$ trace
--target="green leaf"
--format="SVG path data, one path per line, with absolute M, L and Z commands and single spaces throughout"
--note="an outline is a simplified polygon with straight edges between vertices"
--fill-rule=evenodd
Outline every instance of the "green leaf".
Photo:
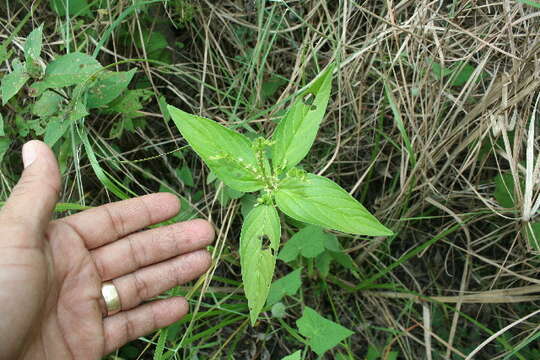
M 174 122 L 182 135 L 193 149 L 203 160 L 213 173 L 227 185 L 236 190 L 244 192 L 250 192 L 259 190 L 265 186 L 263 181 L 251 142 L 248 138 L 213 121 L 205 118 L 189 114 L 169 105 L 168 109 Z
M 307 258 L 313 258 L 324 252 L 326 239 L 329 235 L 325 233 L 320 226 L 308 225 L 293 235 L 284 245 L 279 254 L 278 259 L 286 262 L 290 262 L 296 259 L 299 254 Z
M 82 118 L 88 115 L 89 114 L 85 105 L 82 99 L 77 99 L 69 105 L 67 118 L 68 118 L 70 122 L 73 122 Z
M 374 346 L 370 344 L 368 347 L 368 351 L 366 356 L 366 360 L 377 360 L 381 356 L 381 352 Z
M 51 147 L 55 145 L 58 140 L 65 134 L 68 129 L 71 122 L 62 120 L 61 118 L 52 118 L 48 123 L 45 131 L 44 142 Z
M 37 60 L 40 56 L 42 48 L 42 38 L 43 24 L 30 33 L 24 45 L 24 51 L 27 62 L 33 60 Z
M 133 90 L 128 90 L 123 96 L 119 97 L 109 104 L 110 110 L 121 113 L 126 118 L 131 119 L 143 116 L 139 111 L 143 108 L 143 103 L 153 95 L 153 93 L 144 89 L 137 89 Z
M 280 360 L 301 360 L 301 350 L 299 350 L 294 353 L 283 358 Z
M 279 217 L 277 211 L 273 206 L 265 205 L 259 205 L 252 210 L 248 215 L 245 220 L 242 228 L 240 240 L 240 258 L 244 288 L 247 299 L 250 312 L 251 325 L 254 325 L 266 301 L 273 275 L 276 259 L 275 254 L 279 245 L 281 230 Z
M 89 9 L 88 11 L 89 5 L 87 0 L 50 0 L 50 6 L 59 16 L 63 17 L 67 15 L 67 13 L 71 17 L 78 15 L 86 15 L 90 14 Z
M 306 306 L 302 317 L 296 321 L 300 334 L 308 338 L 308 344 L 312 347 L 313 351 L 320 356 L 328 350 L 339 344 L 344 339 L 354 334 L 355 333 L 346 328 L 321 316 L 314 310 Z
M 529 244 L 533 251 L 540 251 L 540 222 L 536 222 L 534 223 L 529 223 L 525 225 L 527 229 L 527 235 Z
M 330 252 L 330 254 L 335 261 L 344 267 L 350 270 L 355 270 L 355 265 L 354 261 L 349 254 L 346 253 L 341 251 L 342 252 Z
M 272 317 L 277 318 L 284 318 L 286 313 L 286 307 L 283 303 L 279 302 L 275 304 L 274 304 L 271 309 Z
M 87 106 L 90 109 L 99 107 L 108 104 L 118 97 L 128 86 L 137 70 L 133 69 L 126 72 L 107 72 L 100 74 L 97 80 L 93 86 L 88 89 Z
M 168 42 L 166 36 L 162 33 L 158 31 L 152 30 L 142 30 L 142 35 L 143 43 L 141 43 L 141 37 L 139 36 L 135 37 L 135 46 L 142 50 L 144 42 L 144 47 L 146 54 L 149 59 L 160 60 L 169 64 L 171 59 L 170 51 L 167 51 Z
M 58 111 L 61 100 L 62 102 L 62 97 L 56 93 L 51 91 L 45 91 L 36 103 L 32 107 L 32 113 L 37 116 L 45 118 L 54 114 Z
M 0 63 L 2 63 L 6 60 L 8 59 L 11 54 L 11 51 L 8 53 L 6 49 L 3 45 L 5 44 L 5 40 L 0 46 Z
M 385 227 L 356 200 L 342 188 L 331 180 L 312 174 L 308 174 L 305 179 L 289 177 L 280 183 L 278 189 L 275 193 L 275 201 L 279 208 L 287 215 L 297 220 L 331 229 L 354 234 L 376 236 L 388 236 L 394 233 Z
M 327 254 L 337 262 L 344 267 L 350 270 L 355 270 L 355 264 L 353 259 L 348 254 L 343 251 L 343 249 L 336 236 L 329 234 L 330 235 L 325 243 L 325 248 L 329 251 L 324 254 Z
M 229 198 L 234 199 L 239 199 L 244 196 L 244 193 L 240 191 L 238 191 L 226 185 L 224 190 L 227 194 Z
M 13 96 L 17 94 L 24 85 L 29 78 L 29 76 L 26 72 L 24 67 L 17 67 L 11 72 L 7 74 L 2 78 L 0 88 L 1 88 L 2 102 L 4 106 Z
M 517 200 L 515 192 L 515 183 L 512 174 L 508 173 L 503 173 L 505 174 L 500 174 L 495 177 L 495 189 L 494 196 L 498 203 L 503 207 L 507 208 L 511 208 L 515 207 L 515 201 Z
M 164 117 L 165 124 L 170 122 L 171 118 L 170 114 L 167 108 L 166 98 L 163 96 L 159 96 L 158 101 L 159 108 Z
M 454 63 L 451 67 L 447 67 L 443 68 L 439 63 L 435 61 L 431 61 L 431 66 L 433 74 L 437 79 L 441 79 L 445 77 L 450 76 L 450 84 L 453 86 L 463 86 L 469 79 L 475 70 L 475 67 L 467 63 L 461 61 Z
M 297 164 L 306 156 L 314 142 L 321 122 L 325 113 L 330 96 L 332 80 L 333 65 L 331 65 L 321 74 L 317 77 L 307 89 L 300 94 L 285 116 L 280 122 L 273 137 L 275 142 L 272 148 L 272 158 L 274 170 L 279 173 L 293 167 Z
M 453 74 L 451 78 L 451 85 L 454 86 L 463 86 L 469 79 L 475 70 L 475 67 L 467 63 L 463 64 L 458 62 L 453 70 Z
M 263 100 L 263 101 L 270 97 L 274 96 L 278 89 L 284 85 L 288 83 L 287 82 L 286 80 L 280 77 L 273 75 L 268 79 L 269 80 L 264 81 L 261 87 L 261 96 Z
M 190 168 L 186 165 L 185 165 L 178 169 L 177 169 L 176 173 L 178 177 L 182 182 L 185 185 L 189 187 L 193 187 L 194 186 L 194 182 Z
M 240 202 L 241 208 L 242 217 L 245 218 L 249 213 L 256 205 L 258 202 L 257 203 L 257 198 L 255 195 L 251 194 L 246 194 L 245 196 L 241 198 Z
M 315 264 L 320 273 L 321 276 L 325 277 L 329 274 L 330 266 L 331 263 L 333 258 L 330 252 L 325 251 L 321 254 L 315 259 Z
M 443 68 L 438 62 L 431 60 L 431 66 L 434 77 L 440 80 L 454 71 L 452 69 L 446 68 L 448 67 Z
M 5 135 L 4 124 L 4 120 L 2 115 L 0 112 L 0 137 L 6 136 Z
M 0 163 L 1 163 L 7 151 L 8 151 L 11 144 L 11 140 L 9 138 L 5 137 L 0 137 Z
M 283 297 L 287 295 L 291 296 L 296 294 L 302 283 L 301 280 L 301 273 L 302 269 L 299 268 L 272 283 L 269 292 L 267 300 L 267 305 L 272 305 L 279 302 Z
M 339 241 L 335 235 L 326 233 L 327 236 L 325 238 L 324 247 L 328 250 L 334 252 L 341 252 L 342 250 L 341 243 L 340 245 Z
M 540 2 L 532 0 L 517 0 L 517 1 L 534 7 L 539 8 L 540 8 Z
M 223 207 L 227 206 L 231 200 L 241 198 L 244 194 L 243 192 L 235 190 L 228 186 L 223 184 L 223 182 L 219 181 L 219 182 L 215 184 L 216 191 L 216 195 L 218 200 Z
M 40 85 L 41 87 L 58 88 L 80 84 L 84 83 L 88 78 L 102 68 L 99 62 L 91 56 L 78 52 L 68 54 L 58 57 L 47 66 L 44 79 Z

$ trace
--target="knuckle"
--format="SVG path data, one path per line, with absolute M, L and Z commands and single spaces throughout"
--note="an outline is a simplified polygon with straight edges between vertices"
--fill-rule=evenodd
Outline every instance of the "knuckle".
M 2 227 L 2 234 L 5 235 L 9 234 L 9 236 L 25 236 L 23 235 L 29 232 L 25 224 L 23 217 L 12 213 L 13 212 L 0 212 L 0 223 Z
M 122 218 L 121 215 L 118 215 L 112 212 L 109 206 L 104 206 L 103 209 L 104 213 L 112 227 L 113 231 L 115 231 L 117 237 L 120 237 L 123 233 L 124 235 L 124 223 Z
M 158 322 L 157 307 L 155 303 L 154 302 L 154 306 L 151 307 L 151 316 L 149 320 L 150 320 L 152 329 L 156 329 L 158 326 Z
M 58 182 L 52 181 L 49 178 L 45 177 L 41 174 L 33 173 L 24 175 L 14 188 L 12 194 L 24 194 L 30 191 L 35 191 L 36 187 L 54 194 L 57 195 L 60 193 L 60 185 Z
M 135 240 L 133 236 L 128 236 L 126 239 L 128 244 L 130 256 L 131 259 L 137 270 L 145 265 L 145 261 L 144 256 L 145 252 L 138 241 Z
M 91 253 L 90 252 L 92 260 L 97 272 L 101 278 L 102 279 L 104 280 L 108 278 L 106 272 L 106 268 L 99 256 L 95 256 Z
M 154 243 L 158 249 L 162 253 L 166 253 L 179 254 L 181 251 L 180 243 L 177 239 L 177 231 L 171 226 L 163 228 L 161 236 L 154 238 Z
M 136 198 L 140 205 L 143 210 L 144 208 L 144 215 L 146 218 L 146 223 L 151 224 L 155 223 L 153 219 L 153 215 L 152 212 L 143 198 L 139 197 L 137 198 Z
M 138 338 L 137 334 L 136 327 L 134 320 L 130 316 L 126 314 L 124 324 L 124 333 L 126 334 L 127 340 L 126 342 Z
M 149 297 L 149 291 L 148 284 L 136 273 L 138 272 L 133 272 L 135 273 L 132 273 L 133 284 L 135 289 L 135 293 L 138 298 L 139 299 L 137 299 L 139 303 L 141 302 Z

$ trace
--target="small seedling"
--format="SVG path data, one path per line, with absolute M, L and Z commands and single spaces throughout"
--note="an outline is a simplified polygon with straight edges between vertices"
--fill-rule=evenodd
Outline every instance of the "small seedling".
M 329 100 L 334 66 L 329 66 L 295 100 L 270 139 L 260 138 L 251 141 L 245 136 L 208 119 L 187 113 L 172 106 L 168 106 L 169 113 L 182 135 L 215 175 L 232 189 L 242 192 L 261 192 L 256 205 L 247 215 L 242 228 L 240 240 L 240 258 L 244 287 L 250 311 L 251 324 L 254 324 L 266 301 L 273 275 L 281 234 L 281 227 L 278 209 L 290 217 L 309 224 L 353 234 L 376 236 L 392 235 L 391 231 L 384 226 L 344 189 L 327 178 L 306 172 L 295 167 L 308 153 L 313 144 Z

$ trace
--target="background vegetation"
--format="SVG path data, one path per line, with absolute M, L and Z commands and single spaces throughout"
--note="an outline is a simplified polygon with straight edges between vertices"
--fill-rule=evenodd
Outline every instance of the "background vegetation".
M 122 198 L 165 190 L 181 196 L 183 208 L 176 221 L 196 217 L 210 218 L 219 232 L 212 250 L 215 262 L 208 276 L 190 287 L 177 287 L 173 293 L 189 295 L 193 313 L 179 323 L 123 347 L 108 359 L 278 359 L 296 352 L 290 359 L 445 359 L 539 359 L 540 249 L 540 175 L 538 103 L 540 82 L 540 5 L 534 1 L 400 1 L 308 0 L 304 1 L 86 0 L 8 0 L 0 3 L 0 54 L 3 104 L 0 120 L 0 198 L 5 200 L 21 172 L 20 147 L 28 139 L 46 137 L 60 158 L 64 181 L 60 214 Z M 239 270 L 238 242 L 242 218 L 256 199 L 223 186 L 198 159 L 175 128 L 166 111 L 165 103 L 215 120 L 253 138 L 259 133 L 271 134 L 294 95 L 330 62 L 338 64 L 328 111 L 315 144 L 303 165 L 307 171 L 326 175 L 345 188 L 396 233 L 393 237 L 373 238 L 299 229 L 301 224 L 286 218 L 280 256 L 270 300 L 256 326 L 251 328 Z M 55 58 L 77 52 L 95 57 L 107 71 L 127 72 L 105 86 L 121 94 L 105 101 L 99 94 L 72 80 L 41 86 Z M 36 56 L 28 47 L 31 31 L 42 26 L 42 52 Z M 82 93 L 94 96 L 93 106 L 78 101 Z

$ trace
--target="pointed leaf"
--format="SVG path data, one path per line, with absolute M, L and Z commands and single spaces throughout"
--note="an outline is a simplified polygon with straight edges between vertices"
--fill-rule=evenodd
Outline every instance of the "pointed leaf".
M 475 71 L 475 67 L 467 63 L 466 64 L 456 63 L 455 67 L 453 70 L 453 74 L 451 78 L 451 85 L 454 86 L 463 86 L 469 79 L 474 72 Z
M 68 129 L 71 122 L 62 120 L 61 118 L 52 118 L 48 123 L 45 131 L 44 142 L 51 147 L 55 145 L 58 140 L 65 134 Z
M 172 106 L 167 106 L 174 122 L 182 135 L 215 175 L 227 185 L 236 190 L 244 192 L 250 192 L 258 190 L 264 187 L 256 157 L 251 142 L 248 138 L 209 119 L 189 114 Z
M 277 249 L 279 245 L 281 230 L 279 217 L 277 211 L 273 206 L 265 205 L 259 205 L 252 210 L 246 218 L 242 228 L 240 240 L 240 257 L 244 287 L 249 306 L 251 323 L 254 324 L 266 301 L 274 271 Z
M 58 111 L 61 100 L 62 102 L 62 97 L 56 93 L 51 91 L 45 91 L 38 101 L 33 105 L 32 109 L 32 113 L 37 116 L 44 118 L 50 116 L 54 114 Z
M 43 87 L 54 88 L 58 88 L 80 84 L 84 82 L 92 75 L 102 67 L 98 61 L 91 56 L 78 52 L 74 52 L 57 58 L 48 65 L 45 71 L 45 76 L 43 81 L 40 85 Z
M 3 159 L 11 144 L 11 140 L 9 138 L 5 137 L 0 137 L 0 163 L 1 163 Z
M 112 111 L 121 113 L 123 117 L 128 119 L 132 119 L 143 116 L 139 111 L 143 109 L 143 105 L 153 94 L 152 92 L 144 89 L 137 89 L 133 90 L 127 90 L 122 96 L 118 97 L 108 104 L 108 108 Z
M 385 236 L 394 234 L 385 227 L 356 200 L 341 187 L 329 179 L 309 173 L 305 179 L 290 177 L 281 182 L 278 189 L 275 193 L 275 201 L 279 208 L 287 215 L 297 220 L 331 229 L 354 234 L 376 236 Z
M 282 360 L 301 360 L 301 350 L 299 350 L 281 359 Z
M 193 187 L 195 185 L 192 174 L 191 169 L 186 165 L 185 165 L 181 167 L 182 168 L 176 170 L 176 174 L 183 184 L 189 187 Z
M 17 94 L 24 85 L 29 78 L 29 76 L 23 67 L 18 67 L 3 77 L 0 86 L 1 88 L 2 102 L 4 106 L 13 96 Z
M 95 83 L 88 91 L 87 104 L 88 109 L 99 107 L 108 104 L 118 97 L 128 86 L 137 70 L 133 69 L 126 72 L 106 72 L 101 74 Z
M 291 168 L 300 162 L 307 154 L 313 144 L 321 122 L 325 113 L 330 95 L 334 66 L 332 65 L 316 78 L 308 88 L 300 94 L 278 126 L 273 137 L 275 142 L 272 148 L 272 155 L 273 167 L 275 171 L 281 172 Z
M 346 338 L 354 334 L 355 333 L 346 328 L 321 316 L 314 310 L 306 306 L 302 317 L 296 321 L 300 334 L 308 338 L 308 344 L 312 347 L 313 351 L 320 356 L 328 350 L 334 347 Z
M 296 259 L 300 253 L 305 258 L 314 258 L 323 252 L 325 248 L 325 243 L 330 235 L 325 233 L 320 226 L 308 225 L 293 235 L 285 244 L 278 255 L 278 259 L 286 262 L 290 262 Z
M 536 222 L 532 223 L 530 222 L 525 225 L 527 232 L 527 236 L 530 248 L 534 251 L 536 252 L 540 251 L 540 222 Z
M 27 61 L 34 60 L 38 59 L 40 56 L 42 48 L 42 38 L 43 24 L 30 33 L 24 45 L 24 50 L 25 56 Z
M 515 182 L 512 174 L 508 173 L 503 173 L 505 174 L 500 174 L 495 177 L 495 189 L 494 196 L 499 204 L 503 207 L 508 208 L 514 208 L 516 200 L 515 186 Z
M 335 252 L 339 252 L 343 249 L 339 241 L 335 235 L 326 233 L 327 236 L 325 237 L 324 246 L 326 249 Z
M 330 266 L 332 261 L 332 256 L 330 252 L 326 251 L 316 257 L 315 262 L 315 264 L 321 276 L 324 277 L 328 276 L 330 270 Z
M 0 112 L 0 137 L 6 136 L 5 135 L 4 124 L 4 120 L 2 115 Z
M 299 268 L 272 283 L 268 296 L 267 303 L 268 305 L 272 305 L 280 301 L 283 297 L 287 295 L 291 296 L 295 294 L 301 286 L 301 270 L 303 269 Z

